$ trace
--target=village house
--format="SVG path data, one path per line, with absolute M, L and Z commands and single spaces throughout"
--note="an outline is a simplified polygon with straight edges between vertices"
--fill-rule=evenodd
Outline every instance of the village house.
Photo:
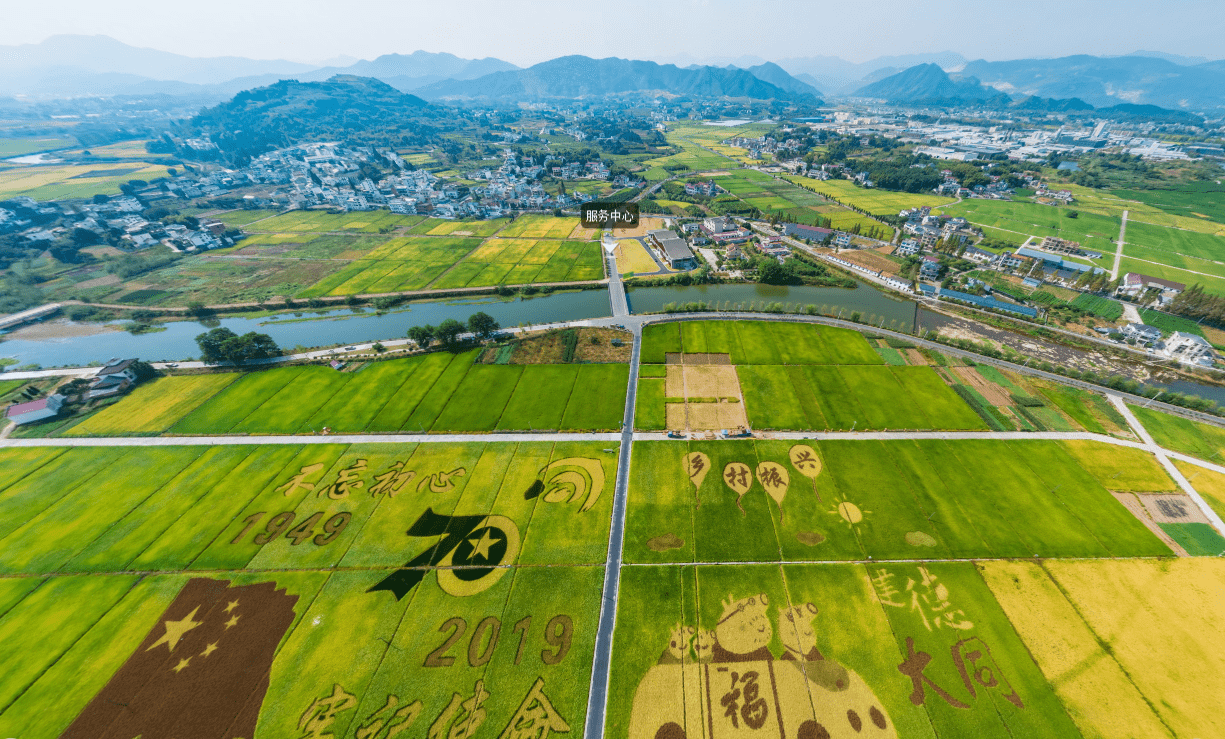
M 90 383 L 86 398 L 90 400 L 113 396 L 127 391 L 137 383 L 138 379 L 133 367 L 137 359 L 113 359 L 97 370 Z
M 18 426 L 55 417 L 59 412 L 65 400 L 64 395 L 54 394 L 47 397 L 23 403 L 13 405 L 8 407 L 5 414 L 7 419 Z
M 1048 236 L 1043 239 L 1039 246 L 1042 250 L 1060 254 L 1077 255 L 1081 253 L 1080 244 L 1077 242 L 1066 240 L 1051 236 Z
M 906 239 L 901 242 L 894 252 L 898 256 L 915 256 L 922 253 L 922 248 L 918 241 L 914 239 Z
M 1134 340 L 1139 343 L 1154 343 L 1160 341 L 1161 337 L 1161 331 L 1155 327 L 1139 323 L 1129 323 L 1120 330 L 1125 338 Z
M 1135 299 L 1139 297 L 1148 290 L 1158 291 L 1159 301 L 1164 305 L 1171 301 L 1187 288 L 1185 284 L 1162 279 L 1143 274 L 1127 272 L 1116 291 L 1116 296 L 1123 296 Z
M 1204 338 L 1194 334 L 1179 332 L 1174 332 L 1165 342 L 1161 353 L 1184 364 L 1188 364 L 1209 367 L 1213 366 L 1215 355 L 1212 345 Z

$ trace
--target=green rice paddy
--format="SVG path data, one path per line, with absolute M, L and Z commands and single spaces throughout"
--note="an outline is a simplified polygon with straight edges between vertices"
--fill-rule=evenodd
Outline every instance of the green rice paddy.
M 195 435 L 244 434 L 313 434 L 328 429 L 334 433 L 368 433 L 518 430 L 598 430 L 619 428 L 624 407 L 628 372 L 627 365 L 474 365 L 479 349 L 456 354 L 442 352 L 369 364 L 356 372 L 337 372 L 326 366 L 297 366 L 247 372 L 163 378 L 69 430 L 76 436 L 148 434 Z M 165 390 L 178 393 L 179 403 L 167 404 Z

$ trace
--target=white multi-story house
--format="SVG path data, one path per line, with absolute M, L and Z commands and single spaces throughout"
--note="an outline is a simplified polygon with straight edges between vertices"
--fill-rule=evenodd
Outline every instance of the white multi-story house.
M 1213 366 L 1215 355 L 1212 345 L 1204 338 L 1193 334 L 1178 332 L 1174 332 L 1166 341 L 1161 353 L 1184 364 L 1189 364 L 1209 367 Z

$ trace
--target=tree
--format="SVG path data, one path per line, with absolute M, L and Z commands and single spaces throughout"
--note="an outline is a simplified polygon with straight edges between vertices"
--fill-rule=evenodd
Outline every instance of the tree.
M 75 228 L 72 232 L 72 240 L 75 245 L 79 247 L 91 246 L 100 243 L 101 240 L 97 233 L 91 230 L 79 228 Z
M 448 318 L 440 323 L 435 331 L 435 335 L 442 345 L 449 348 L 457 344 L 459 335 L 465 331 L 464 325 L 452 318 Z
M 435 337 L 435 328 L 431 325 L 426 325 L 422 326 L 415 326 L 409 329 L 407 333 L 408 338 L 418 345 L 419 348 L 427 348 L 431 343 Z
M 269 335 L 252 332 L 239 336 L 227 328 L 219 327 L 196 336 L 196 341 L 201 350 L 204 362 L 212 363 L 228 361 L 238 364 L 248 360 L 279 356 L 281 352 L 275 341 Z
M 224 342 L 237 337 L 233 331 L 224 327 L 219 327 L 196 336 L 195 340 L 201 351 L 203 361 L 207 363 L 214 363 L 223 361 L 227 359 L 223 349 Z
M 143 382 L 157 377 L 159 373 L 150 363 L 143 361 L 137 360 L 129 367 L 133 372 L 139 381 Z
M 759 257 L 756 264 L 757 272 L 757 282 L 767 284 L 780 285 L 799 284 L 801 280 L 790 260 L 788 264 L 781 264 L 775 259 L 768 257 Z
M 250 359 L 261 359 L 281 355 L 281 350 L 271 336 L 262 333 L 248 332 L 248 333 L 227 342 L 222 346 L 230 355 L 230 360 L 238 364 Z
M 469 317 L 467 323 L 468 329 L 480 339 L 486 339 L 501 328 L 499 323 L 491 316 L 483 312 L 477 312 Z

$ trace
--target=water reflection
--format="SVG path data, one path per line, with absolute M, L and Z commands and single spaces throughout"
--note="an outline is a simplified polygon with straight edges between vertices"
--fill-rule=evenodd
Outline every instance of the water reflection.
M 604 290 L 585 290 L 506 300 L 485 298 L 411 303 L 381 315 L 368 308 L 359 313 L 346 309 L 326 311 L 321 315 L 307 310 L 299 318 L 292 313 L 260 317 L 240 316 L 200 321 L 178 321 L 165 324 L 166 331 L 140 335 L 117 332 L 44 340 L 10 340 L 0 343 L 0 356 L 15 358 L 19 365 L 38 364 L 45 367 L 82 365 L 111 358 L 136 356 L 151 361 L 174 361 L 197 356 L 200 352 L 193 338 L 208 328 L 223 326 L 239 334 L 254 331 L 268 334 L 283 348 L 308 347 L 402 338 L 410 327 L 425 324 L 435 325 L 448 318 L 464 321 L 473 313 L 484 310 L 504 326 L 601 317 L 611 314 L 608 293 Z
M 631 311 L 635 313 L 647 313 L 661 310 L 668 303 L 704 302 L 713 304 L 718 310 L 730 310 L 738 307 L 759 309 L 776 302 L 790 307 L 814 305 L 822 312 L 842 313 L 846 317 L 858 310 L 864 321 L 887 328 L 908 332 L 913 328 L 916 304 L 911 301 L 893 297 L 863 283 L 853 289 L 804 286 L 778 286 L 755 284 L 732 283 L 726 284 L 634 288 L 627 291 Z

